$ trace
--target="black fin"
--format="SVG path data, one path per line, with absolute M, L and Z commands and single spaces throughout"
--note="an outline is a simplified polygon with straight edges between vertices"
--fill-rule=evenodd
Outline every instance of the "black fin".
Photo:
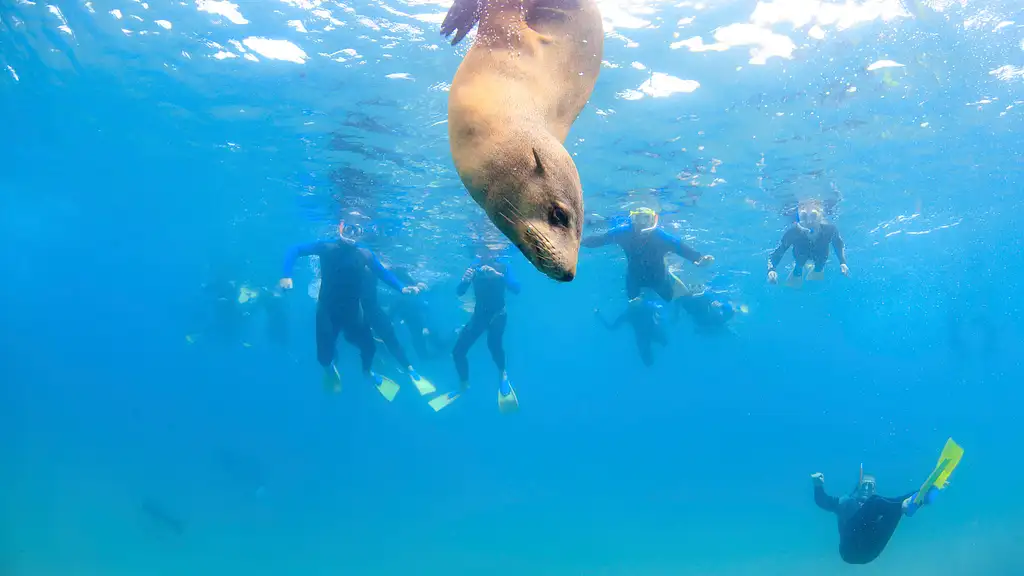
M 470 32 L 480 19 L 481 9 L 481 2 L 487 0 L 455 0 L 448 12 L 441 26 L 441 33 L 446 39 L 455 31 L 455 37 L 451 41 L 451 45 L 456 45 Z

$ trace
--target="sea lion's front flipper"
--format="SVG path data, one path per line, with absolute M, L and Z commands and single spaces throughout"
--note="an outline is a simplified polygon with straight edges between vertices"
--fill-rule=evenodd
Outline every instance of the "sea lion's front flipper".
M 479 20 L 482 10 L 482 3 L 487 0 L 456 0 L 448 12 L 441 26 L 441 33 L 446 39 L 455 31 L 455 37 L 451 41 L 451 45 L 456 45 L 472 30 Z

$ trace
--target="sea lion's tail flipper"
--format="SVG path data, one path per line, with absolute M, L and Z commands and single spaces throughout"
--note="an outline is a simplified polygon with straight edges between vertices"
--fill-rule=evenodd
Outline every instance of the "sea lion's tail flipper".
M 455 37 L 451 41 L 451 45 L 456 45 L 470 32 L 480 19 L 482 9 L 481 4 L 483 0 L 455 0 L 453 5 L 449 10 L 441 26 L 441 33 L 447 39 L 454 31 Z

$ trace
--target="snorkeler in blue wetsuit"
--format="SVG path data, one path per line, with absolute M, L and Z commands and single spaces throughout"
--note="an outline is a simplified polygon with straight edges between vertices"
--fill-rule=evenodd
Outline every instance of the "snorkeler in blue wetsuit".
M 487 343 L 493 360 L 499 372 L 498 401 L 499 410 L 506 413 L 518 410 L 518 399 L 507 373 L 503 338 L 507 323 L 506 300 L 506 291 L 519 294 L 521 286 L 514 276 L 507 258 L 491 247 L 483 246 L 476 252 L 476 259 L 465 272 L 456 290 L 458 296 L 464 296 L 472 286 L 475 298 L 474 310 L 468 322 L 461 328 L 453 349 L 452 355 L 460 381 L 460 392 L 466 391 L 469 386 L 469 368 L 467 354 L 470 348 L 483 334 L 487 332 Z M 437 412 L 456 399 L 460 393 L 452 392 L 430 402 Z
M 615 227 L 600 235 L 585 238 L 582 242 L 583 247 L 593 248 L 615 243 L 622 247 L 627 259 L 626 289 L 627 297 L 631 300 L 639 296 L 642 288 L 652 288 L 664 301 L 670 301 L 684 292 L 685 286 L 666 269 L 665 256 L 672 251 L 699 266 L 709 265 L 715 261 L 711 255 L 703 255 L 675 236 L 658 227 L 658 215 L 650 208 L 640 208 L 630 212 L 629 222 Z
M 664 306 L 660 303 L 640 296 L 629 301 L 627 308 L 614 322 L 609 322 L 598 309 L 593 310 L 599 322 L 610 330 L 616 330 L 623 324 L 628 322 L 633 329 L 636 345 L 642 361 L 648 367 L 653 366 L 654 362 L 652 344 L 667 345 L 667 338 L 661 322 L 661 313 Z
M 286 290 L 293 288 L 292 274 L 296 260 L 302 256 L 318 256 L 320 260 L 321 281 L 316 312 L 316 328 L 317 358 L 324 370 L 324 386 L 340 392 L 341 380 L 334 362 L 336 341 L 339 334 L 343 334 L 346 340 L 360 350 L 363 372 L 390 402 L 398 392 L 398 385 L 389 379 L 372 371 L 375 347 L 370 325 L 361 305 L 365 287 L 365 276 L 371 273 L 396 290 L 410 294 L 419 292 L 416 286 L 406 287 L 383 265 L 374 253 L 354 240 L 354 228 L 345 227 L 344 222 L 339 228 L 341 235 L 337 240 L 313 242 L 296 246 L 287 252 L 279 287 Z

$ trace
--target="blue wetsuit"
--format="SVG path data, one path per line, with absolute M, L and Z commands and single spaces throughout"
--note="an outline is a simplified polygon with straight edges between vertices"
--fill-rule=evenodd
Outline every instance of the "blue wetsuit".
M 659 227 L 647 232 L 642 232 L 634 228 L 632 224 L 628 222 L 613 228 L 602 234 L 584 239 L 582 244 L 589 248 L 599 247 L 615 242 L 622 248 L 627 258 L 626 289 L 629 300 L 638 297 L 642 288 L 654 289 L 664 301 L 671 301 L 673 297 L 673 282 L 666 268 L 665 257 L 668 253 L 673 252 L 690 261 L 696 263 L 702 258 L 702 254 L 686 244 L 679 238 Z
M 899 498 L 887 498 L 874 495 L 862 501 L 849 496 L 837 497 L 827 495 L 822 486 L 816 485 L 814 491 L 815 504 L 826 511 L 836 513 L 840 536 L 840 555 L 845 562 L 852 564 L 867 564 L 879 556 L 891 538 L 904 513 L 902 505 L 903 501 L 917 492 L 912 492 Z
M 645 300 L 639 303 L 631 303 L 623 313 L 613 322 L 609 322 L 598 313 L 597 317 L 602 324 L 610 330 L 616 330 L 623 324 L 627 322 L 632 326 L 638 351 L 644 364 L 649 367 L 653 365 L 653 357 L 652 344 L 656 343 L 663 346 L 667 344 L 667 339 L 661 323 L 661 313 L 663 306 L 659 303 L 649 300 Z
M 375 351 L 375 345 L 369 324 L 360 305 L 365 292 L 365 278 L 370 272 L 398 291 L 404 287 L 393 274 L 385 268 L 376 256 L 368 249 L 350 240 L 342 239 L 301 244 L 290 249 L 286 255 L 282 274 L 282 278 L 291 278 L 296 260 L 302 256 L 318 256 L 320 260 L 321 281 L 317 305 L 316 324 L 317 357 L 320 364 L 326 367 L 333 362 L 338 334 L 343 334 L 346 340 L 360 350 L 362 367 L 365 372 L 370 372 Z
M 476 271 L 470 282 L 460 282 L 457 288 L 457 294 L 462 297 L 472 284 L 476 300 L 473 315 L 460 331 L 452 352 L 457 371 L 461 382 L 469 382 L 468 350 L 484 332 L 488 332 L 488 345 L 493 361 L 502 374 L 505 370 L 505 353 L 503 347 L 503 336 L 507 322 L 507 316 L 505 306 L 505 290 L 518 294 L 521 288 L 519 282 L 514 278 L 511 268 L 505 259 L 477 261 L 468 269 Z M 500 277 L 487 276 L 479 270 L 485 265 L 493 268 L 504 276 Z

